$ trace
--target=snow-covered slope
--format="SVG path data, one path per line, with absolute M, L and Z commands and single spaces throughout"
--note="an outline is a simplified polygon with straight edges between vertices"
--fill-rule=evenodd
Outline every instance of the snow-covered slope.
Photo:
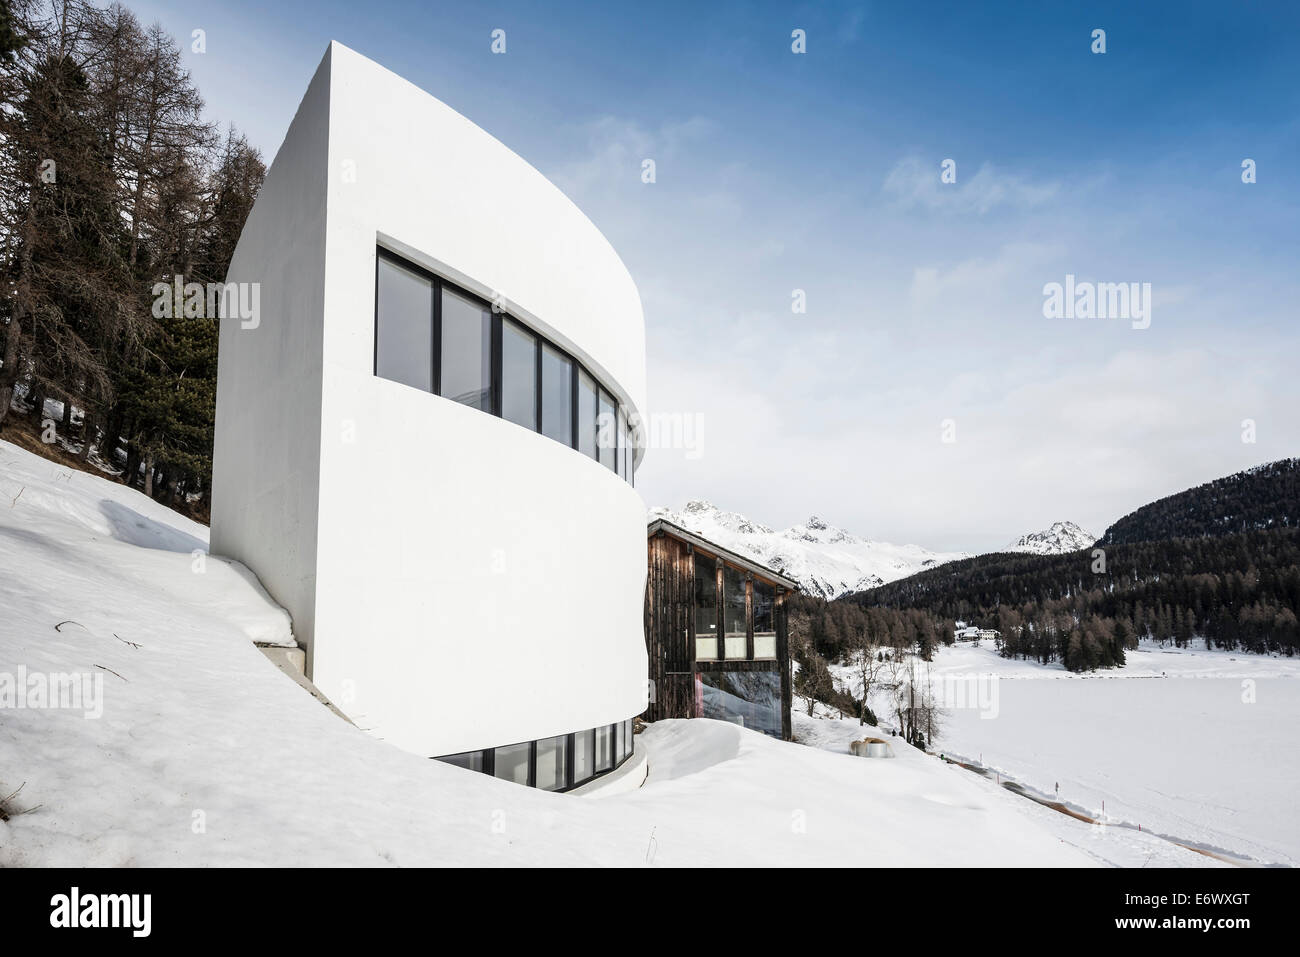
M 665 519 L 735 552 L 755 560 L 799 582 L 808 594 L 831 598 L 881 585 L 942 563 L 967 556 L 962 553 L 936 553 L 914 545 L 897 545 L 860 538 L 828 524 L 814 515 L 805 523 L 778 532 L 734 512 L 724 511 L 705 501 L 690 501 L 680 512 L 663 507 L 651 508 L 650 520 Z
M 1055 522 L 1050 528 L 1024 535 L 1004 548 L 1003 552 L 1021 552 L 1035 554 L 1062 554 L 1090 547 L 1096 542 L 1098 537 L 1086 531 L 1073 522 Z
M 6 805 L 9 821 L 0 823 L 0 866 L 409 865 L 529 865 L 1044 866 L 1094 863 L 1086 826 L 1064 835 L 1043 825 L 1033 806 L 991 783 L 907 747 L 893 761 L 858 760 L 833 741 L 816 748 L 771 739 L 728 723 L 703 720 L 658 722 L 635 740 L 650 762 L 645 787 L 597 800 L 539 792 L 403 752 L 337 717 L 268 661 L 252 641 L 287 639 L 288 621 L 244 568 L 205 554 L 206 530 L 117 483 L 66 469 L 0 441 L 0 718 L 0 797 L 25 786 Z M 14 706 L 15 678 L 55 674 L 99 677 L 101 710 Z M 502 707 L 487 694 L 482 707 Z

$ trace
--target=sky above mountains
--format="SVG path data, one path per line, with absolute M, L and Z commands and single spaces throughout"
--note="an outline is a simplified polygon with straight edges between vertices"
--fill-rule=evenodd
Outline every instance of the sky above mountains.
M 693 448 L 651 448 L 636 480 L 647 502 L 676 505 L 701 497 L 783 528 L 816 511 L 866 536 L 943 550 L 984 551 L 1065 518 L 1097 531 L 1143 503 L 1254 464 L 1296 454 L 1300 439 L 1297 351 L 1300 60 L 1292 54 L 1300 13 L 1293 5 L 1168 3 L 1064 5 L 902 4 L 476 4 L 191 2 L 131 3 L 143 20 L 157 19 L 180 40 L 213 119 L 237 124 L 270 159 L 329 40 L 345 43 L 426 89 L 512 147 L 568 193 L 614 244 L 636 280 L 645 306 L 651 415 L 690 418 Z M 1045 284 L 1150 283 L 1149 327 L 1122 319 L 1044 317 Z M 505 29 L 506 53 L 491 53 L 492 30 Z M 806 53 L 791 52 L 792 30 L 806 31 Z M 202 30 L 207 52 L 187 52 L 194 29 Z M 1093 30 L 1105 29 L 1106 53 L 1093 53 Z M 655 160 L 655 183 L 641 181 L 644 160 Z M 1254 160 L 1256 183 L 1241 181 L 1245 159 Z M 940 180 L 945 160 L 954 161 L 955 183 Z

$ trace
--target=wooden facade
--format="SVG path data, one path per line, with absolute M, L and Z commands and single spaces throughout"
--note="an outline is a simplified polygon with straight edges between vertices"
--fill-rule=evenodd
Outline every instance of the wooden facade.
M 648 570 L 645 607 L 645 625 L 652 699 L 643 717 L 647 722 L 665 718 L 722 717 L 745 725 L 744 715 L 705 714 L 706 687 L 779 684 L 779 736 L 788 741 L 791 736 L 791 673 L 788 643 L 786 596 L 799 587 L 794 581 L 663 520 L 651 523 L 648 530 Z M 734 584 L 737 575 L 744 575 L 744 657 L 737 646 L 727 653 L 724 580 L 727 569 Z M 711 644 L 707 633 L 697 633 L 697 620 L 707 621 L 709 615 L 697 615 L 697 568 L 705 575 L 702 562 L 713 571 L 715 618 Z M 761 632 L 762 647 L 755 648 L 755 583 L 773 591 L 772 620 L 775 637 L 775 655 L 762 654 L 771 650 L 771 632 Z M 698 648 L 713 649 L 713 656 L 699 657 Z M 739 646 L 740 631 L 732 630 L 733 645 Z M 760 730 L 776 734 L 775 722 Z M 770 683 L 759 676 L 773 674 Z

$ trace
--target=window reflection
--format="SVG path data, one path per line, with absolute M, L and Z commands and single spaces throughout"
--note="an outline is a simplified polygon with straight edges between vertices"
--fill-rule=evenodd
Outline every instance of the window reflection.
M 525 329 L 512 321 L 504 320 L 503 325 L 502 352 L 502 417 L 535 431 L 537 420 L 536 389 L 536 357 L 537 339 Z
M 376 375 L 426 391 L 433 391 L 432 343 L 432 283 L 422 276 L 397 264 L 381 258 L 379 262 L 377 303 L 376 357 Z
M 491 313 L 488 308 L 444 287 L 442 292 L 440 394 L 466 406 L 490 412 Z

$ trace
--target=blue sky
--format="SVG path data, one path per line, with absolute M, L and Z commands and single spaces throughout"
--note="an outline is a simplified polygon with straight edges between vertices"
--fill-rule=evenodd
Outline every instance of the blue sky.
M 813 513 L 864 536 L 946 549 L 985 550 L 1063 518 L 1097 531 L 1142 503 L 1249 465 L 1300 453 L 1297 310 L 1300 281 L 1300 56 L 1295 55 L 1300 9 L 1290 4 L 858 4 L 290 3 L 194 2 L 130 3 L 143 20 L 159 19 L 180 40 L 203 28 L 208 51 L 186 56 L 213 118 L 240 126 L 270 159 L 329 40 L 341 41 L 430 91 L 514 149 L 565 190 L 617 247 L 639 285 L 646 314 L 651 413 L 699 416 L 699 450 L 651 449 L 637 481 L 648 503 L 678 505 L 699 496 L 773 526 L 791 525 Z M 1043 286 L 1072 274 L 1085 281 L 1151 283 L 1151 327 L 1136 330 L 1125 320 L 1043 318 Z M 492 29 L 506 30 L 507 54 L 490 53 Z M 807 31 L 807 53 L 791 53 L 792 29 Z M 656 160 L 657 183 L 640 182 L 642 159 Z M 939 182 L 943 160 L 956 161 L 957 183 Z M 1258 182 L 1241 183 L 1244 158 L 1256 160 Z M 792 290 L 806 291 L 807 313 L 791 313 Z M 1095 28 L 1106 30 L 1106 54 L 1090 52 Z M 954 422 L 956 442 L 941 442 L 943 421 Z M 1242 442 L 1244 419 L 1255 422 L 1255 442 Z

